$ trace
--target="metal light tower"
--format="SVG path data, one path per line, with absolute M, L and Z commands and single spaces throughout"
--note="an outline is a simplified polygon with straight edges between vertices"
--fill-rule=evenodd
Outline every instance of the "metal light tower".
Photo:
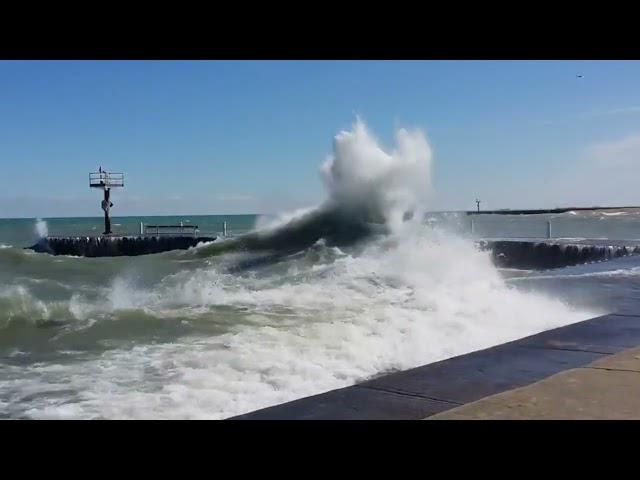
M 101 206 L 104 211 L 105 229 L 102 235 L 109 235 L 112 233 L 109 213 L 110 209 L 113 205 L 110 200 L 110 189 L 116 187 L 124 187 L 124 173 L 109 173 L 105 171 L 100 167 L 99 172 L 89 173 L 90 187 L 93 188 L 101 188 L 104 192 L 104 198 L 101 203 Z
M 477 199 L 476 200 L 477 208 L 477 212 L 480 212 L 480 206 L 481 200 Z

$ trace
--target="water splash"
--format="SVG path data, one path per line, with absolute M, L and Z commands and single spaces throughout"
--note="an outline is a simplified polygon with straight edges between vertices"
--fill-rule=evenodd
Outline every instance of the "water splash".
M 431 150 L 422 132 L 398 131 L 394 150 L 384 151 L 359 118 L 351 130 L 336 135 L 332 154 L 320 169 L 328 196 L 321 205 L 266 223 L 263 229 L 244 236 L 195 248 L 192 252 L 127 259 L 107 280 L 105 266 L 116 269 L 117 261 L 55 259 L 62 282 L 78 282 L 73 294 L 59 289 L 56 300 L 40 301 L 39 288 L 51 289 L 51 281 L 0 294 L 0 313 L 17 336 L 26 335 L 24 345 L 30 345 L 32 331 L 23 326 L 33 318 L 67 321 L 67 328 L 60 333 L 60 345 L 108 345 L 96 358 L 80 357 L 78 361 L 44 363 L 36 370 L 14 365 L 0 381 L 0 400 L 9 416 L 43 418 L 222 418 L 355 383 L 384 372 L 409 368 L 475 350 L 594 316 L 591 312 L 574 310 L 556 299 L 518 290 L 503 279 L 487 253 L 475 249 L 472 242 L 433 227 L 427 229 L 416 214 L 410 222 L 406 213 L 424 209 L 431 191 Z M 254 255 L 250 250 L 276 250 L 275 261 L 232 273 L 226 268 Z M 13 403 L 27 392 L 50 392 L 55 389 L 81 391 L 81 399 L 32 394 L 29 400 Z M 95 272 L 69 275 L 70 268 L 94 268 Z M 214 258 L 184 258 L 188 255 L 207 257 L 230 251 L 234 253 Z M 45 343 L 50 349 L 58 345 L 52 340 Z
M 399 129 L 396 134 L 396 147 L 391 151 L 385 151 L 359 117 L 350 130 L 338 133 L 334 138 L 333 152 L 323 164 L 319 172 L 327 190 L 327 198 L 321 205 L 271 219 L 258 221 L 259 230 L 246 235 L 199 250 L 198 255 L 204 256 L 239 250 L 250 251 L 266 250 L 290 253 L 306 249 L 322 238 L 330 245 L 342 246 L 352 244 L 373 235 L 397 231 L 409 218 L 422 218 L 415 213 L 422 211 L 431 192 L 431 150 L 424 134 L 418 130 Z
M 38 237 L 39 240 L 48 236 L 48 226 L 46 221 L 40 218 L 39 217 L 36 221 L 35 226 L 35 232 Z

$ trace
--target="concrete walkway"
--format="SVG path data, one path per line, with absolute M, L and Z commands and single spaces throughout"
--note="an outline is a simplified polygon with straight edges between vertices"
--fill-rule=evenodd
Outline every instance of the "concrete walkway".
M 640 419 L 640 348 L 634 348 L 598 360 L 583 367 L 567 370 L 527 386 L 507 391 L 428 417 L 428 420 L 534 419 Z
M 403 371 L 392 373 L 354 385 L 235 416 L 235 420 L 275 420 L 288 419 L 311 420 L 417 420 L 429 418 L 640 418 L 640 368 L 639 351 L 620 357 L 618 355 L 640 346 L 640 305 L 635 301 L 622 301 L 618 313 L 605 315 L 546 331 L 514 341 Z M 615 403 L 609 407 L 610 397 L 614 397 Z M 530 393 L 529 386 L 536 388 Z

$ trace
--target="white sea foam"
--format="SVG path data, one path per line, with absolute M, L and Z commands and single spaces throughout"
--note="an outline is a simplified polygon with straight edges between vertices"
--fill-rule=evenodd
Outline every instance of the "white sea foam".
M 330 206 L 353 215 L 379 216 L 390 228 L 392 234 L 371 241 L 362 249 L 327 247 L 322 239 L 308 249 L 256 270 L 234 275 L 224 268 L 233 260 L 229 255 L 202 260 L 198 267 L 167 275 L 154 285 L 142 287 L 133 275 L 122 275 L 104 288 L 98 301 L 76 294 L 67 310 L 89 330 L 114 319 L 114 328 L 134 328 L 121 321 L 125 311 L 143 312 L 152 330 L 154 318 L 194 327 L 188 333 L 170 341 L 121 346 L 82 361 L 40 365 L 25 372 L 11 366 L 0 383 L 0 388 L 28 391 L 70 389 L 80 392 L 75 400 L 37 397 L 29 404 L 12 407 L 34 418 L 222 418 L 359 382 L 381 372 L 409 368 L 476 350 L 593 316 L 592 312 L 574 310 L 557 300 L 518 290 L 506 282 L 492 264 L 488 253 L 476 250 L 472 242 L 415 221 L 402 221 L 407 210 L 418 211 L 429 194 L 431 151 L 422 133 L 400 130 L 394 152 L 384 152 L 360 121 L 352 131 L 340 133 L 335 139 L 334 152 L 321 169 L 329 195 L 322 207 L 297 213 L 263 225 L 272 229 L 284 228 L 301 215 L 310 217 Z M 215 333 L 201 334 L 196 325 Z
M 34 226 L 36 235 L 37 233 L 38 238 L 43 238 L 48 236 L 48 226 L 46 221 L 39 218 L 36 220 L 35 227 Z

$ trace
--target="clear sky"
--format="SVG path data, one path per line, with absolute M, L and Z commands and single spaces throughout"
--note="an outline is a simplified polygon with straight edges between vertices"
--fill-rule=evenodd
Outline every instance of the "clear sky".
M 325 196 L 317 170 L 331 150 L 334 134 L 351 125 L 358 113 L 382 142 L 391 147 L 396 127 L 423 128 L 434 150 L 435 209 L 471 209 L 480 196 L 483 208 L 510 208 L 597 205 L 640 204 L 640 62 L 586 61 L 255 61 L 95 61 L 0 62 L 0 217 L 101 215 L 99 192 L 88 189 L 88 173 L 100 167 L 126 173 L 126 187 L 113 193 L 113 215 L 165 214 L 267 213 L 315 205 Z

